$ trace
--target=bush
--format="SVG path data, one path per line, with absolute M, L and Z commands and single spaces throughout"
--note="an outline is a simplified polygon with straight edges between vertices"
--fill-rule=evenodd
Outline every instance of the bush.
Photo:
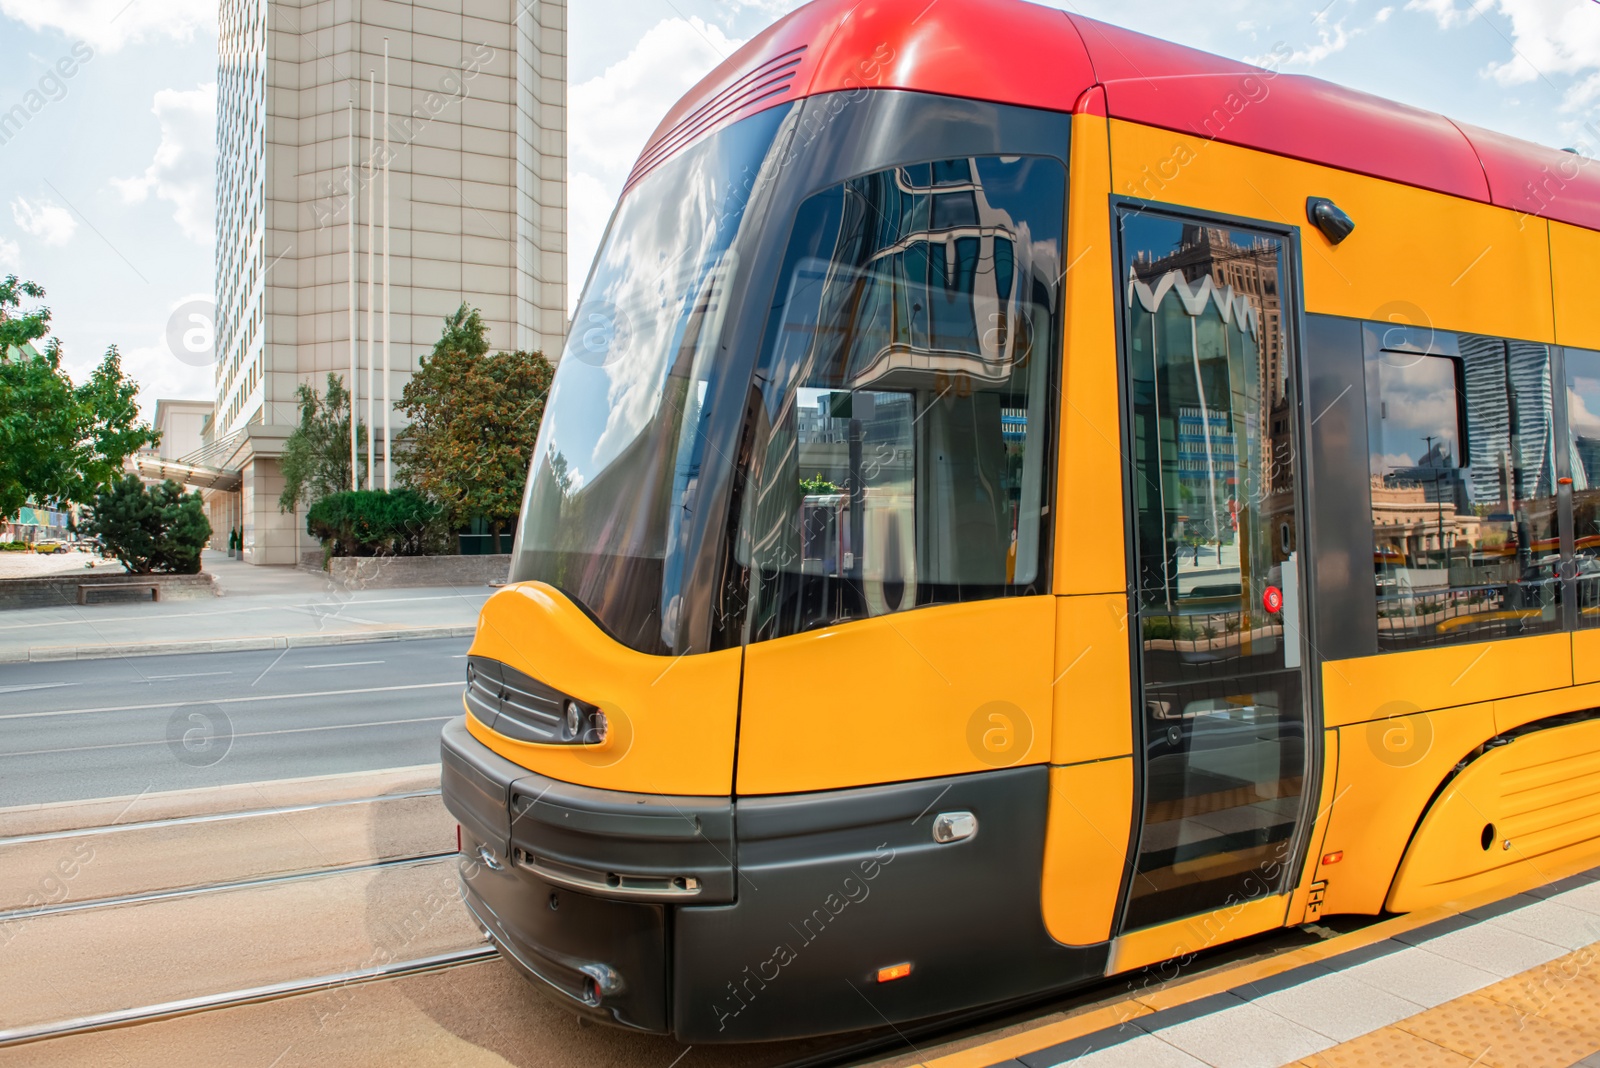
M 198 493 L 185 494 L 176 482 L 169 480 L 148 489 L 140 479 L 130 474 L 96 495 L 88 516 L 78 528 L 81 537 L 99 540 L 105 552 L 115 557 L 133 574 L 157 573 L 194 574 L 201 570 L 200 553 L 212 533 Z
M 307 511 L 306 532 L 322 541 L 327 556 L 423 555 L 435 546 L 440 534 L 441 508 L 415 491 L 403 489 L 391 492 L 376 490 L 348 491 L 332 494 L 316 502 Z
M 31 547 L 27 542 L 19 541 L 12 541 L 8 542 L 0 542 L 0 552 L 19 552 L 28 551 Z

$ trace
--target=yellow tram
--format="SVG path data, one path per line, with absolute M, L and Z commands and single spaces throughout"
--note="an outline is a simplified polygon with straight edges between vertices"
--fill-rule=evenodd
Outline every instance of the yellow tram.
M 847 1031 L 1006 1003 L 1331 914 L 1402 911 L 1595 863 L 1600 840 L 1600 300 L 1600 168 L 1584 156 L 1547 150 L 1303 77 L 1275 74 L 1014 0 L 816 0 L 746 45 L 675 107 L 643 151 L 596 257 L 546 409 L 507 585 L 486 603 L 471 652 L 464 716 L 443 732 L 444 798 L 462 826 L 466 902 L 506 957 L 581 1013 L 698 1043 Z

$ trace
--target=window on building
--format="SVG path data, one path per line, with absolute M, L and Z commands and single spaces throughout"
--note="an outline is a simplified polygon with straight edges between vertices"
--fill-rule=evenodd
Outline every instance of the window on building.
M 1501 638 L 1559 629 L 1560 551 L 1555 492 L 1555 445 L 1550 353 L 1544 345 L 1468 335 L 1429 339 L 1424 347 L 1402 343 L 1368 355 L 1370 466 L 1379 649 L 1395 649 Z

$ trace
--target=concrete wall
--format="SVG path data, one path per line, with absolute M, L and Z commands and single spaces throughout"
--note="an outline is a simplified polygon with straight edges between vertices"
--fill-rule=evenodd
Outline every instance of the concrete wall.
M 348 590 L 417 587 L 482 587 L 490 583 L 505 583 L 509 572 L 510 554 L 465 556 L 371 557 L 337 557 L 330 560 L 324 573 L 322 554 L 319 550 L 302 554 L 300 565 L 303 569 L 323 573 Z
M 79 584 L 135 586 L 152 582 L 161 583 L 161 600 L 184 600 L 209 598 L 217 595 L 213 576 L 205 573 L 194 575 L 174 575 L 82 574 L 16 578 L 0 582 L 0 609 L 40 607 L 58 607 L 77 604 Z M 100 591 L 95 594 L 93 603 L 138 599 L 149 600 L 148 590 L 142 591 L 131 589 L 125 594 L 118 591 Z

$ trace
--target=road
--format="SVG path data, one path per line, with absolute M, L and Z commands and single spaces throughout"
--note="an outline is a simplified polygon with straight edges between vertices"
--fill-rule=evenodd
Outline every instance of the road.
M 460 715 L 467 637 L 263 651 L 0 665 L 0 807 L 74 800 L 424 764 L 438 761 L 438 734 L 446 719 Z

